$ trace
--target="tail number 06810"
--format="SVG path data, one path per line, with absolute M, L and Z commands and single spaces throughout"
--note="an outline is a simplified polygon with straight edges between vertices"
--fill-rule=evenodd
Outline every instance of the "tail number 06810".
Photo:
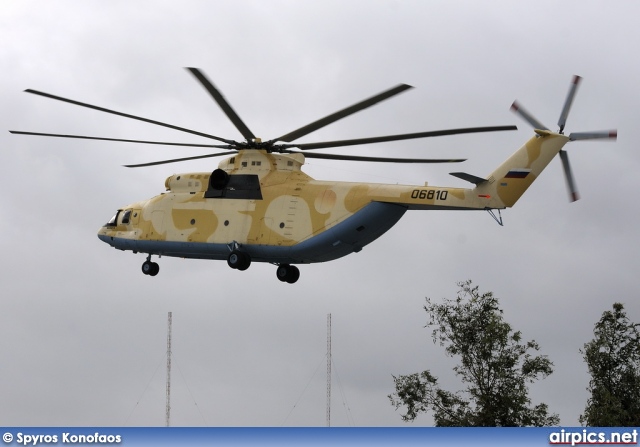
M 448 195 L 448 190 L 416 190 L 418 189 L 412 191 L 411 198 L 415 199 L 438 200 L 446 200 Z

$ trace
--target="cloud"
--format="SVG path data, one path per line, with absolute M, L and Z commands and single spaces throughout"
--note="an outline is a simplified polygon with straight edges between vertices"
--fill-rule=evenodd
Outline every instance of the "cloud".
M 631 320 L 640 321 L 633 276 L 639 245 L 635 225 L 639 212 L 632 199 L 640 157 L 635 147 L 639 67 L 635 54 L 637 5 L 629 3 L 607 7 L 579 2 L 535 4 L 456 2 L 249 2 L 158 1 L 93 3 L 7 1 L 0 10 L 0 26 L 8 43 L 0 49 L 2 101 L 0 116 L 6 129 L 190 142 L 202 142 L 192 136 L 22 93 L 31 88 L 237 140 L 241 136 L 184 66 L 199 66 L 215 83 L 249 127 L 266 140 L 282 134 L 404 81 L 417 88 L 304 137 L 307 142 L 470 126 L 518 124 L 518 132 L 438 138 L 343 149 L 342 153 L 385 156 L 460 156 L 470 158 L 461 169 L 483 177 L 533 135 L 528 125 L 507 111 L 515 98 L 553 129 L 573 73 L 584 77 L 567 125 L 567 131 L 619 128 L 618 142 L 574 142 L 568 148 L 582 200 L 569 205 L 559 162 L 554 162 L 513 209 L 503 212 L 505 227 L 499 227 L 486 213 L 410 212 L 384 236 L 359 253 L 330 263 L 301 266 L 301 280 L 293 286 L 277 281 L 274 266 L 254 263 L 247 272 L 232 271 L 222 262 L 161 258 L 159 275 L 153 279 L 139 272 L 144 256 L 112 250 L 94 235 L 119 206 L 162 193 L 165 178 L 176 172 L 211 171 L 217 159 L 126 171 L 122 164 L 206 153 L 198 150 L 1 135 L 4 192 L 0 201 L 1 293 L 0 334 L 4 339 L 0 415 L 7 425 L 163 425 L 166 312 L 173 311 L 173 350 L 178 367 L 173 373 L 172 415 L 176 425 L 325 425 L 326 386 L 322 363 L 326 352 L 326 314 L 333 315 L 333 359 L 351 415 L 347 415 L 334 378 L 332 425 L 404 425 L 385 397 L 394 389 L 391 376 L 429 369 L 444 380 L 451 373 L 441 348 L 432 344 L 423 309 L 424 298 L 452 297 L 458 281 L 468 279 L 499 296 L 508 322 L 536 341 L 556 365 L 556 373 L 535 386 L 533 399 L 560 413 L 562 424 L 575 425 L 586 401 L 587 374 L 578 349 L 591 338 L 593 325 L 615 300 L 624 302 Z M 448 175 L 452 167 L 413 167 L 310 160 L 306 171 L 315 177 L 345 180 L 463 186 L 463 182 Z M 431 424 L 427 415 L 416 424 Z

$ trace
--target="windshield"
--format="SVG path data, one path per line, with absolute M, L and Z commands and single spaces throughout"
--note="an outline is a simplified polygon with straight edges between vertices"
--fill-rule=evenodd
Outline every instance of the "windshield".
M 120 211 L 118 211 L 106 224 L 105 226 L 116 226 L 117 222 L 117 218 Z
M 122 224 L 129 224 L 130 222 L 131 210 L 126 210 L 123 214 L 121 221 Z

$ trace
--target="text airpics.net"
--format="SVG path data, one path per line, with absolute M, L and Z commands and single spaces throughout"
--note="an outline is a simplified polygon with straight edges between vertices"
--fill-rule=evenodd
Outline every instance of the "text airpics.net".
M 563 429 L 558 432 L 554 432 L 549 435 L 549 445 L 569 445 L 573 446 L 580 445 L 607 445 L 611 444 L 620 445 L 638 445 L 638 435 L 637 430 L 613 432 L 591 431 L 584 429 L 581 431 L 567 431 Z

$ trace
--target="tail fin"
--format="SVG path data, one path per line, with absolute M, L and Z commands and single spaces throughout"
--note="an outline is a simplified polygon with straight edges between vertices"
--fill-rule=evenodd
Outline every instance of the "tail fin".
M 545 130 L 536 130 L 536 136 L 532 138 L 489 175 L 486 182 L 479 183 L 474 190 L 477 195 L 490 198 L 488 208 L 499 208 L 512 207 L 570 139 L 566 136 Z

